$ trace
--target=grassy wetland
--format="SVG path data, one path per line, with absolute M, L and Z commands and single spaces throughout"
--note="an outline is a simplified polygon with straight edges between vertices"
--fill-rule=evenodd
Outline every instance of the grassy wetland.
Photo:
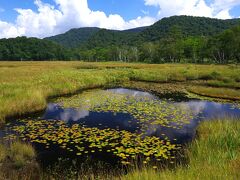
M 0 155 L 1 177 L 13 179 L 20 177 L 27 179 L 60 179 L 64 177 L 84 179 L 201 179 L 234 179 L 239 178 L 239 152 L 240 125 L 239 121 L 240 97 L 240 65 L 204 65 L 182 64 L 164 64 L 160 65 L 116 63 L 52 62 L 0 62 L 0 115 L 1 129 L 9 129 L 5 137 L 1 138 Z M 46 150 L 59 151 L 59 155 L 68 154 L 66 159 L 61 159 L 58 164 L 46 169 L 41 167 L 39 160 Z M 43 112 L 52 111 L 48 102 L 60 104 L 60 106 L 52 106 L 65 116 L 70 114 L 79 115 L 86 113 L 86 117 L 92 117 L 92 119 L 86 119 L 78 124 L 72 116 L 66 122 L 56 116 L 43 116 Z M 192 127 L 197 128 L 196 134 L 191 132 L 191 140 L 182 144 L 177 137 L 170 136 L 167 132 L 178 134 L 182 131 Z M 219 109 L 209 113 L 214 106 L 224 108 L 220 111 L 227 109 L 228 114 L 218 120 Z M 133 95 L 117 93 L 115 88 L 124 88 L 137 91 Z M 69 170 L 65 172 L 61 166 L 67 159 L 73 163 Z M 112 161 L 102 165 L 102 157 L 111 157 Z M 101 121 L 107 113 L 111 113 L 108 121 Z M 208 103 L 205 108 L 199 108 L 205 100 Z M 140 92 L 145 92 L 144 96 L 134 96 Z M 96 158 L 101 159 L 98 163 L 91 160 Z M 119 117 L 115 121 L 113 117 Z

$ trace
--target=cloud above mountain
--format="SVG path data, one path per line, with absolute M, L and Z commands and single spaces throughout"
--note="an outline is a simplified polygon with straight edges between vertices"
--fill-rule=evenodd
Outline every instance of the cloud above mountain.
M 72 28 L 81 27 L 98 27 L 112 29 L 119 29 L 119 30 L 137 27 L 150 25 L 156 21 L 156 19 L 148 16 L 142 17 L 138 17 L 135 19 L 129 21 L 125 21 L 120 15 L 116 14 L 111 14 L 107 16 L 104 12 L 100 11 L 93 11 L 89 8 L 87 0 L 55 0 L 56 6 L 44 3 L 40 0 L 35 0 L 34 2 L 37 7 L 37 13 L 30 9 L 24 9 L 18 8 L 14 9 L 18 12 L 17 18 L 14 24 L 6 22 L 0 21 L 0 38 L 6 37 L 10 37 L 23 36 L 23 35 L 43 38 L 44 37 L 53 35 L 64 32 Z
M 51 5 L 40 0 L 35 0 L 34 3 L 37 8 L 37 10 L 17 8 L 15 10 L 18 14 L 16 19 L 13 23 L 2 21 L 0 20 L 0 38 L 5 38 L 20 36 L 40 37 L 41 38 L 57 34 L 62 33 L 72 28 L 85 27 L 98 27 L 112 29 L 118 29 L 120 30 L 150 25 L 159 19 L 173 15 L 188 15 L 212 17 L 225 19 L 232 18 L 229 12 L 232 8 L 240 4 L 240 0 L 214 0 L 212 3 L 208 4 L 203 0 L 144 0 L 146 6 L 154 6 L 159 9 L 158 14 L 154 17 L 150 17 L 147 12 L 144 16 L 139 16 L 134 19 L 127 21 L 119 14 L 111 14 L 107 15 L 104 11 L 95 11 L 90 9 L 87 0 L 54 0 L 54 5 Z
M 217 18 L 224 19 L 228 19 L 233 18 L 230 14 L 230 10 L 234 7 L 240 5 L 240 0 L 214 0 L 209 3 L 206 2 L 208 1 L 202 0 L 151 0 L 143 0 L 145 1 L 145 5 L 150 6 L 155 6 L 159 8 L 158 16 L 161 18 L 162 17 L 166 17 L 174 15 L 185 15 L 200 16 Z

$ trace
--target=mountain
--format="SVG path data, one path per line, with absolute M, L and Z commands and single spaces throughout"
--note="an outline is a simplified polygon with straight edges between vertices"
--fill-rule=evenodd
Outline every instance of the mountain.
M 118 45 L 122 45 L 126 44 L 127 45 L 132 44 L 132 39 L 137 39 L 136 35 L 146 29 L 148 27 L 142 27 L 131 29 L 121 31 L 119 30 L 114 30 L 104 29 L 93 27 L 86 27 L 88 28 L 84 28 L 72 29 L 66 33 L 50 37 L 45 38 L 45 39 L 53 41 L 65 47 L 72 48 L 80 47 L 93 48 L 97 46 L 99 47 L 103 46 Z
M 137 46 L 145 42 L 152 42 L 157 41 L 167 36 L 173 27 L 176 27 L 180 30 L 184 37 L 195 36 L 211 36 L 216 35 L 222 32 L 227 29 L 231 28 L 235 26 L 240 25 L 240 19 L 234 19 L 224 20 L 208 18 L 204 17 L 182 16 L 171 16 L 173 17 L 164 18 L 152 25 L 147 27 L 143 27 L 125 30 L 123 31 L 112 30 L 96 28 L 85 28 L 73 29 L 63 34 L 47 38 L 45 39 L 51 40 L 69 48 L 74 48 L 89 49 L 98 47 L 117 46 L 127 46 L 125 45 L 133 46 Z
M 147 28 L 149 27 L 147 26 L 142 26 L 144 27 L 140 27 L 131 29 L 124 30 L 123 32 L 132 32 L 137 33 L 141 32 Z
M 123 31 L 111 30 L 106 29 L 102 29 L 98 31 L 98 32 L 88 39 L 89 40 L 81 45 L 80 48 L 84 48 L 85 47 L 89 49 L 98 47 L 102 48 L 112 46 L 120 46 L 133 45 L 137 44 L 134 42 L 138 39 L 137 35 L 142 31 L 138 31 L 141 29 L 135 29 Z
M 53 41 L 64 46 L 65 47 L 72 48 L 77 47 L 86 42 L 86 41 L 100 30 L 100 28 L 94 27 L 83 27 L 85 28 L 72 29 L 63 34 L 58 35 L 46 38 L 45 39 Z
M 192 36 L 211 36 L 216 35 L 222 32 L 227 29 L 231 28 L 235 26 L 240 25 L 240 19 L 233 19 L 225 20 L 209 18 L 204 17 L 182 16 L 171 16 L 173 17 L 164 18 L 144 30 L 139 34 L 139 38 L 140 38 L 144 41 L 155 41 L 164 38 L 169 32 L 173 26 L 177 26 L 185 37 Z

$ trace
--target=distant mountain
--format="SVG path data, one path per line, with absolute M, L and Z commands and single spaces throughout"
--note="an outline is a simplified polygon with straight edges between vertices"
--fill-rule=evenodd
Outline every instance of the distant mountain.
M 85 28 L 73 29 L 63 34 L 51 37 L 45 39 L 51 40 L 60 44 L 65 47 L 72 48 L 89 49 L 98 47 L 119 46 L 124 46 L 128 45 L 133 46 L 137 46 L 145 42 L 152 42 L 160 40 L 168 35 L 172 27 L 178 27 L 181 31 L 184 37 L 193 36 L 212 36 L 220 33 L 227 29 L 231 28 L 234 26 L 240 25 L 240 19 L 234 19 L 224 20 L 208 18 L 204 17 L 182 16 L 171 16 L 173 17 L 164 18 L 152 25 L 147 27 L 143 27 L 126 30 L 122 31 L 102 29 L 98 28 Z
M 53 41 L 62 45 L 65 47 L 72 48 L 77 47 L 81 45 L 87 41 L 88 41 L 90 37 L 91 37 L 95 34 L 100 30 L 100 28 L 94 27 L 83 27 L 85 28 L 72 29 L 63 34 L 61 34 L 54 36 L 46 38 L 45 39 Z
M 147 28 L 149 27 L 147 26 L 142 26 L 144 27 L 140 27 L 131 29 L 124 30 L 123 32 L 132 32 L 136 33 L 141 32 Z
M 66 33 L 50 37 L 45 38 L 45 39 L 53 41 L 62 45 L 65 47 L 71 48 L 82 47 L 86 47 L 90 48 L 98 46 L 103 46 L 128 44 L 132 44 L 132 43 L 131 39 L 135 38 L 137 34 L 141 32 L 147 28 L 148 27 L 142 27 L 131 29 L 121 31 L 104 29 L 93 27 L 86 27 L 88 28 L 84 28 L 72 29 Z
M 204 17 L 182 16 L 171 16 L 173 17 L 164 18 L 152 25 L 145 29 L 139 34 L 139 38 L 140 38 L 144 41 L 155 41 L 165 37 L 173 26 L 178 26 L 185 37 L 190 36 L 212 36 L 220 33 L 227 29 L 231 28 L 234 26 L 240 25 L 240 19 L 234 19 L 224 20 L 209 18 Z
M 98 47 L 103 48 L 101 47 L 118 46 L 131 45 L 135 45 L 135 41 L 139 38 L 137 37 L 140 31 L 139 30 L 141 29 L 137 29 L 122 31 L 112 30 L 102 29 L 88 39 L 89 40 L 80 46 L 80 48 L 87 48 L 89 49 Z

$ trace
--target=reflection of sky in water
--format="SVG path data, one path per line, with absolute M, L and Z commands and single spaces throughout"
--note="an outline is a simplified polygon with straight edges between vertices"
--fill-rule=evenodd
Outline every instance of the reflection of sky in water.
M 154 95 L 150 93 L 141 91 L 134 90 L 123 88 L 119 88 L 115 89 L 111 89 L 107 90 L 107 91 L 119 94 L 124 94 L 135 97 L 145 97 L 151 99 L 158 99 L 157 96 Z
M 240 109 L 233 109 L 231 104 L 224 104 L 213 102 L 197 100 L 191 100 L 186 102 L 174 103 L 178 107 L 183 109 L 187 112 L 191 112 L 194 116 L 194 118 L 190 120 L 190 124 L 184 124 L 181 129 L 177 129 L 165 127 L 159 125 L 145 124 L 148 129 L 144 129 L 146 135 L 150 135 L 161 136 L 163 134 L 167 135 L 170 139 L 177 139 L 179 143 L 190 141 L 194 137 L 196 128 L 199 122 L 203 119 L 220 119 L 226 117 L 224 116 L 240 117 Z M 47 119 L 64 120 L 65 122 L 70 124 L 77 123 L 83 124 L 89 127 L 108 128 L 112 128 L 122 130 L 126 130 L 132 132 L 139 131 L 139 127 L 138 121 L 128 114 L 124 113 L 102 112 L 93 112 L 81 109 L 67 108 L 63 108 L 59 105 L 50 103 L 42 119 Z M 126 94 L 137 98 L 140 97 L 146 97 L 150 100 L 153 99 L 162 101 L 150 93 L 133 90 L 130 90 L 122 88 L 117 89 L 106 90 L 115 93 Z M 170 123 L 170 125 L 174 125 L 174 123 Z

